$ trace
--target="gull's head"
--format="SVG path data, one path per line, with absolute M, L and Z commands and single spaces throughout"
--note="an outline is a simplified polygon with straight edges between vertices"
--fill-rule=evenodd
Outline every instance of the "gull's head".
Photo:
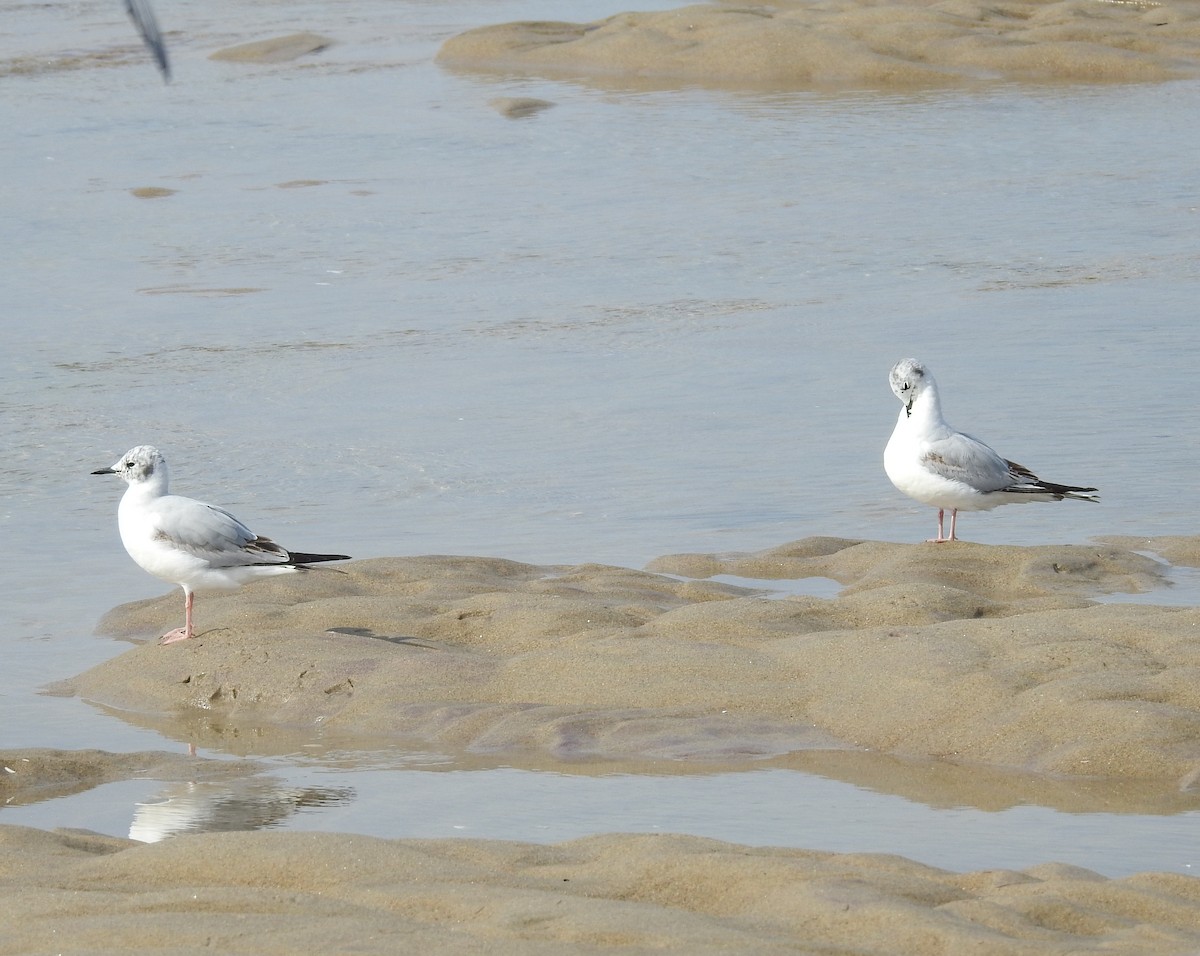
M 165 482 L 167 473 L 165 459 L 156 447 L 148 445 L 140 445 L 129 450 L 110 467 L 93 471 L 92 475 L 116 474 L 132 485 L 148 482 L 154 480 Z
M 907 416 L 911 416 L 913 404 L 916 398 L 922 391 L 933 383 L 932 376 L 920 361 L 907 357 L 896 363 L 890 371 L 890 384 L 894 393 L 904 405 Z

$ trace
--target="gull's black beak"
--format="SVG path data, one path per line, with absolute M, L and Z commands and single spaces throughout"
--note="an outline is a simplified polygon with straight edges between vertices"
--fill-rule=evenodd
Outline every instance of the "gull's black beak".
M 102 469 L 91 472 L 92 476 L 93 475 L 117 474 L 112 467 Z

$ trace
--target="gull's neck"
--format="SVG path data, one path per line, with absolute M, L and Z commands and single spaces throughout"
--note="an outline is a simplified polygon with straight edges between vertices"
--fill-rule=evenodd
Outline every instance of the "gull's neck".
M 148 500 L 162 497 L 168 494 L 168 476 L 165 469 L 161 466 L 150 475 L 144 479 L 129 484 L 122 500 Z
M 938 394 L 936 387 L 932 382 L 927 382 L 915 399 L 912 405 L 911 412 L 901 409 L 901 419 L 907 421 L 907 427 L 922 431 L 947 427 L 943 417 Z

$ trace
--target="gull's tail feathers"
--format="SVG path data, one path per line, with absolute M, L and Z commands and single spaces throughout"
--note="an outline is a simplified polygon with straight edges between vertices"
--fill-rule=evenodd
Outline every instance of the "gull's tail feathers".
M 1010 471 L 1020 482 L 1003 489 L 1006 493 L 1049 495 L 1055 500 L 1062 500 L 1066 499 L 1099 502 L 1099 497 L 1090 493 L 1098 491 L 1095 487 L 1072 486 L 1046 481 L 1039 478 L 1027 468 L 1019 464 L 1005 460 Z

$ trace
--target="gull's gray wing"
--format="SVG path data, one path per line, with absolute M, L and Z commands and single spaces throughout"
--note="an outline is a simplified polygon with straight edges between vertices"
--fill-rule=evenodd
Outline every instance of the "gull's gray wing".
M 165 496 L 155 502 L 154 517 L 155 537 L 170 546 L 203 559 L 215 568 L 283 564 L 290 562 L 290 554 L 270 540 L 256 535 L 233 515 L 221 508 L 180 496 Z
M 159 29 L 156 18 L 148 0 L 125 0 L 126 9 L 147 47 L 152 53 L 165 80 L 170 80 L 170 68 L 166 48 Z
M 922 449 L 921 459 L 922 465 L 943 478 L 963 483 L 982 493 L 998 491 L 1011 485 L 1014 479 L 1007 461 L 998 455 L 990 446 L 964 433 L 954 432 L 943 438 L 926 443 Z

